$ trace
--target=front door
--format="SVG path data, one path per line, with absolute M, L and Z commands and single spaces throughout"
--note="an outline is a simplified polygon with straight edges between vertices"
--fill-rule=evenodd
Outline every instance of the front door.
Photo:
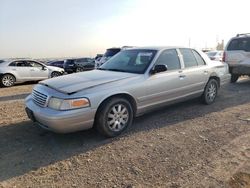
M 30 64 L 30 66 L 31 76 L 33 80 L 38 80 L 47 79 L 49 76 L 49 70 L 41 64 L 37 62 L 33 61 L 29 61 L 26 63 Z
M 181 64 L 176 49 L 169 49 L 162 52 L 156 61 L 155 65 L 164 65 L 167 67 L 167 71 L 153 74 L 149 75 L 149 76 L 146 81 L 146 85 L 147 89 L 146 92 L 146 96 L 140 99 L 142 106 L 147 107 L 148 107 L 161 104 L 172 100 L 177 99 L 183 95 L 183 88 L 184 86 L 182 80 L 180 79 L 181 73 Z

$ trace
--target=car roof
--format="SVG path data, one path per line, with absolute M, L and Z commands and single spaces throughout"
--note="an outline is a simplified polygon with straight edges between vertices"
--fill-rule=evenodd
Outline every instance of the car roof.
M 168 49 L 184 48 L 192 49 L 194 48 L 192 48 L 181 46 L 149 46 L 147 47 L 135 47 L 127 49 L 125 50 L 136 50 L 134 49 L 141 50 L 156 50 L 158 51 Z

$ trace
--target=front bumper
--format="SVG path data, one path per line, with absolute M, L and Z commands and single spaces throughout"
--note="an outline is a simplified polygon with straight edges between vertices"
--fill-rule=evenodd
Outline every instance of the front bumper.
M 35 104 L 32 99 L 31 96 L 28 96 L 25 101 L 26 106 L 26 110 L 28 117 L 38 125 L 45 129 L 55 132 L 60 133 L 66 133 L 75 132 L 77 131 L 89 129 L 93 127 L 94 119 L 96 110 L 91 109 L 89 108 L 85 108 L 74 110 L 63 111 L 59 111 L 48 108 L 43 108 Z

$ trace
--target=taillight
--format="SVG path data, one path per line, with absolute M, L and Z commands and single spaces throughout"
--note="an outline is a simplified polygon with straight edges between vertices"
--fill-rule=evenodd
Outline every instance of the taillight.
M 222 61 L 225 62 L 226 56 L 226 52 L 224 50 L 223 55 Z

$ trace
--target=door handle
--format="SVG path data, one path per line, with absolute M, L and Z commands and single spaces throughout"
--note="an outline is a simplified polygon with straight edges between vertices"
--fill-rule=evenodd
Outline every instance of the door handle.
M 203 72 L 206 74 L 208 74 L 208 71 L 206 70 Z
M 36 71 L 33 69 L 29 70 L 32 71 Z
M 14 71 L 16 71 L 16 69 L 11 69 Z

